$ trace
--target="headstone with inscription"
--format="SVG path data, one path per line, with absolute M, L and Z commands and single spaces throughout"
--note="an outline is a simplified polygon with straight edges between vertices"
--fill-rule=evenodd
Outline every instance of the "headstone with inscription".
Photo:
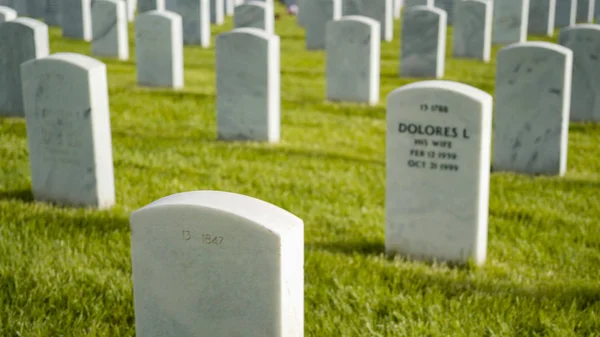
M 20 17 L 0 24 L 0 39 L 1 43 L 0 50 L 0 116 L 7 116 L 24 117 L 22 88 L 21 85 L 22 77 L 20 65 L 29 60 L 45 57 L 49 54 L 49 44 L 48 29 L 47 25 L 37 20 L 23 17 Z
M 588 23 L 592 23 L 594 20 L 595 4 L 595 0 L 577 0 L 576 22 Z
M 499 51 L 497 58 L 495 94 L 493 171 L 509 171 L 528 174 L 562 175 L 566 172 L 570 98 L 571 94 L 572 51 L 565 47 L 547 42 L 526 42 L 508 46 Z
M 560 28 L 569 26 L 575 24 L 577 8 L 577 0 L 555 0 L 555 19 L 554 23 L 556 28 Z
M 92 43 L 92 55 L 97 56 L 110 57 L 114 57 L 120 60 L 127 60 L 129 56 L 128 31 L 127 21 L 126 4 L 121 0 L 94 0 L 92 7 L 92 30 L 93 34 Z
M 62 0 L 61 11 L 61 24 L 63 37 L 65 37 L 87 41 L 91 41 L 92 37 L 91 0 Z
M 490 59 L 491 51 L 492 17 L 492 2 L 487 0 L 462 0 L 457 2 L 455 9 L 455 18 L 453 34 L 453 57 L 460 58 L 471 58 L 481 60 L 487 63 Z
M 399 71 L 400 77 L 428 77 L 441 78 L 444 74 L 446 42 L 446 12 L 437 8 L 422 6 L 416 6 L 404 9 L 402 21 L 401 56 Z
M 263 1 L 248 1 L 235 7 L 234 16 L 234 28 L 257 28 L 265 30 L 268 33 L 274 34 L 274 14 L 272 5 Z
M 327 22 L 326 35 L 326 96 L 328 100 L 362 102 L 374 105 L 379 101 L 380 62 L 380 55 L 379 22 L 370 18 L 359 16 L 347 16 L 335 21 Z
M 149 11 L 159 10 L 160 11 L 164 11 L 166 8 L 165 4 L 165 0 L 138 0 L 138 15 L 142 14 Z
M 15 10 L 9 7 L 5 6 L 0 6 L 0 23 L 11 21 L 17 18 L 18 14 Z
M 216 39 L 216 78 L 217 100 L 217 125 L 218 139 L 227 140 L 279 142 L 280 136 L 280 41 L 278 36 L 256 28 L 238 28 L 231 31 L 218 35 Z
M 103 63 L 88 56 L 70 53 L 59 53 L 39 59 L 28 61 L 22 65 L 22 81 L 33 194 L 36 200 L 66 205 L 105 208 L 112 206 L 115 201 L 115 194 L 106 67 Z
M 182 19 L 183 38 L 184 44 L 191 45 L 199 45 L 205 48 L 210 46 L 211 33 L 210 18 L 210 0 L 176 0 L 174 3 L 175 10 L 174 12 L 180 15 Z
M 447 14 L 447 25 L 453 25 L 453 21 L 455 13 L 455 9 L 453 8 L 457 5 L 455 3 L 462 1 L 463 0 L 435 0 L 434 2 L 434 6 L 445 11 Z
M 421 6 L 434 7 L 435 3 L 435 1 L 433 0 L 404 0 L 404 8 L 407 9 L 411 7 L 417 6 Z
M 321 50 L 325 48 L 325 38 L 326 22 L 333 20 L 337 20 L 341 18 L 341 0 L 303 0 L 303 9 L 305 12 L 305 33 L 306 49 L 311 50 Z
M 387 100 L 386 177 L 386 229 L 385 248 L 388 253 L 398 253 L 419 259 L 466 263 L 471 259 L 477 264 L 483 264 L 486 258 L 492 116 L 492 97 L 482 90 L 456 82 L 432 80 L 414 83 L 403 86 L 389 94 Z
M 220 25 L 224 23 L 224 10 L 223 1 L 225 0 L 210 0 L 210 19 L 212 24 L 215 24 Z
M 541 35 L 552 36 L 554 31 L 554 26 L 556 2 L 558 0 L 529 0 L 530 2 L 528 24 L 528 33 L 532 35 Z
M 138 336 L 172 336 L 183 337 L 210 336 L 280 337 L 304 337 L 304 225 L 302 220 L 289 212 L 267 202 L 243 195 L 218 191 L 195 191 L 176 194 L 158 200 L 132 213 L 130 218 L 134 308 L 136 332 Z
M 181 16 L 175 13 L 164 11 L 150 11 L 139 15 L 136 19 L 135 32 L 135 36 L 137 76 L 137 81 L 139 86 L 182 88 L 184 84 L 183 81 L 183 49 L 182 26 Z
M 493 44 L 507 44 L 527 41 L 527 37 L 529 0 L 518 0 L 504 1 L 493 1 L 493 18 L 492 41 Z
M 61 6 L 62 0 L 47 0 L 47 5 L 46 3 L 45 9 L 43 13 L 44 22 L 49 26 L 56 26 L 60 27 L 62 25 L 61 21 L 62 11 Z
M 596 122 L 600 121 L 600 25 L 594 24 L 579 24 L 573 26 L 564 28 L 560 31 L 559 40 L 559 44 L 572 50 L 573 54 L 573 68 L 570 107 L 570 121 L 581 121 Z

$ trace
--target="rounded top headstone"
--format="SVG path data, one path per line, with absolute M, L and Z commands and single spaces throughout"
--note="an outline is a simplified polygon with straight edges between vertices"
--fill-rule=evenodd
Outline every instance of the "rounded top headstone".
M 499 54 L 507 51 L 511 51 L 517 48 L 521 48 L 525 47 L 532 48 L 543 49 L 555 51 L 559 53 L 566 54 L 571 54 L 572 52 L 571 50 L 563 46 L 553 43 L 541 41 L 527 41 L 525 42 L 519 42 L 508 45 L 500 50 Z
M 478 101 L 492 100 L 492 96 L 484 91 L 469 85 L 457 82 L 442 80 L 429 80 L 427 81 L 421 81 L 408 84 L 396 89 L 389 94 L 388 95 L 388 101 L 392 98 L 399 94 L 402 94 L 408 91 L 428 89 L 435 90 L 441 90 L 458 94 L 468 97 Z

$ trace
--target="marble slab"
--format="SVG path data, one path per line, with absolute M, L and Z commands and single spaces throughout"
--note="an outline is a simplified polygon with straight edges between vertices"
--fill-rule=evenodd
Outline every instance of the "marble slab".
M 377 20 L 380 24 L 380 37 L 382 41 L 390 42 L 393 38 L 393 4 L 392 0 L 362 0 L 362 6 L 359 15 Z
M 20 65 L 29 60 L 45 57 L 49 54 L 49 41 L 47 25 L 35 19 L 23 17 L 16 17 L 18 18 L 0 24 L 0 41 L 2 41 L 2 47 L 0 47 L 0 116 L 24 117 L 22 85 L 22 77 Z
M 423 6 L 434 7 L 435 3 L 435 0 L 404 0 L 404 7 L 405 9 L 416 6 Z
M 239 28 L 218 35 L 216 39 L 216 56 L 217 120 L 217 136 L 219 140 L 238 141 L 255 141 L 278 142 L 280 138 L 280 40 L 278 36 L 256 28 Z
M 467 58 L 480 60 L 489 63 L 491 52 L 492 16 L 493 5 L 491 1 L 485 0 L 462 0 L 457 2 L 455 9 L 455 19 L 453 31 L 453 57 L 458 58 Z
M 342 13 L 342 17 L 347 16 L 353 16 L 360 15 L 360 13 L 363 1 L 361 0 L 341 0 Z
M 180 15 L 182 19 L 183 35 L 183 42 L 187 45 L 199 45 L 204 48 L 208 48 L 211 42 L 210 7 L 210 0 L 175 0 L 175 10 L 174 12 Z
M 459 263 L 466 263 L 471 260 L 480 265 L 485 262 L 487 245 L 491 134 L 492 128 L 492 96 L 474 87 L 457 82 L 433 80 L 408 84 L 393 91 L 387 98 L 386 177 L 386 214 L 385 249 L 388 254 L 403 254 L 415 259 L 445 261 Z
M 404 9 L 402 21 L 401 56 L 399 70 L 399 77 L 425 77 L 440 78 L 444 76 L 446 41 L 446 12 L 438 8 L 423 6 L 415 6 Z
M 494 6 L 493 11 L 493 18 L 492 41 L 493 44 L 508 44 L 527 41 L 527 37 L 529 0 L 513 0 L 511 1 L 493 1 Z
M 162 11 L 166 10 L 166 7 L 165 0 L 138 0 L 138 15 L 150 11 L 158 10 Z
M 85 55 L 69 53 L 60 53 L 38 59 L 28 61 L 21 66 L 23 79 L 23 92 L 33 195 L 36 200 L 62 205 L 101 208 L 107 208 L 115 204 L 115 194 L 106 67 L 103 63 Z
M 380 25 L 378 21 L 370 18 L 359 16 L 347 16 L 335 21 L 328 21 L 326 28 L 326 98 L 331 101 L 342 101 L 359 102 L 376 105 L 379 99 L 380 65 Z
M 461 0 L 434 0 L 434 6 L 447 12 L 447 25 L 453 25 L 453 21 L 455 13 L 454 7 L 456 2 L 463 1 Z
M 165 2 L 165 10 L 168 11 L 173 12 L 177 12 L 177 4 L 178 0 L 164 0 Z
M 62 28 L 62 36 L 78 40 L 91 41 L 92 37 L 91 0 L 61 0 L 62 2 L 61 8 L 62 14 L 61 13 L 62 18 L 61 22 Z
M 577 8 L 577 4 L 578 0 L 556 0 L 555 11 L 555 28 L 560 28 L 569 26 L 575 24 Z
M 128 31 L 128 25 L 126 7 L 125 1 L 120 0 L 95 0 L 92 4 L 92 38 L 91 47 L 93 56 L 112 57 L 122 60 L 128 60 L 129 56 Z
M 495 95 L 493 171 L 509 171 L 527 174 L 563 175 L 566 170 L 572 64 L 572 51 L 565 47 L 547 42 L 526 42 L 508 46 L 499 51 L 497 58 Z
M 158 200 L 132 213 L 130 218 L 131 232 L 131 248 L 136 335 L 145 337 L 160 336 L 195 337 L 199 336 L 288 337 L 304 337 L 304 223 L 298 217 L 270 203 L 243 195 L 217 191 L 195 191 L 176 194 Z
M 235 6 L 234 0 L 223 0 L 224 12 L 225 15 L 227 16 L 231 16 L 234 14 L 234 10 Z
M 169 87 L 175 89 L 182 88 L 184 84 L 182 23 L 181 16 L 172 12 L 155 10 L 146 12 L 136 17 L 135 34 L 137 82 L 139 86 L 160 87 Z
M 401 11 L 404 5 L 404 0 L 394 0 L 393 3 L 394 8 L 393 9 L 393 16 L 395 19 L 399 19 L 401 15 Z
M 61 6 L 62 0 L 47 0 L 47 4 L 43 13 L 44 22 L 49 26 L 55 26 L 60 27 L 62 26 L 61 19 L 62 15 L 62 11 Z
M 44 17 L 45 8 L 47 5 L 47 1 L 49 0 L 18 0 L 21 2 L 25 3 L 27 16 L 32 18 L 36 18 L 39 19 Z
M 17 12 L 13 9 L 9 7 L 5 6 L 0 6 L 0 23 L 11 21 L 17 18 L 18 16 Z
M 211 10 L 210 19 L 212 24 L 221 25 L 224 23 L 224 8 L 223 1 L 225 0 L 210 0 L 210 12 Z
M 341 18 L 341 0 L 303 0 L 303 9 L 305 12 L 305 34 L 306 50 L 323 50 L 325 47 L 325 35 L 326 23 L 331 20 L 337 20 Z
M 138 0 L 124 0 L 126 1 L 127 11 L 127 18 L 129 22 L 133 22 L 135 17 L 135 15 L 138 5 Z
M 579 24 L 569 27 L 563 28 L 560 32 L 558 43 L 563 46 L 569 48 L 573 53 L 573 65 L 570 108 L 570 120 L 580 122 L 596 122 L 600 121 L 600 25 L 594 24 Z
M 261 1 L 248 1 L 235 7 L 234 18 L 234 28 L 256 28 L 264 30 L 268 33 L 274 34 L 274 13 L 272 5 Z
M 595 0 L 577 0 L 576 22 L 589 23 L 594 23 L 595 4 Z
M 554 22 L 555 18 L 556 0 L 529 0 L 530 2 L 528 24 L 528 33 L 531 35 L 538 35 L 553 36 L 555 23 Z

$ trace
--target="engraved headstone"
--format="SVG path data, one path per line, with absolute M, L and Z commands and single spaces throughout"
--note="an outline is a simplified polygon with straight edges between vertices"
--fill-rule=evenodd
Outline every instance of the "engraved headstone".
M 492 19 L 493 3 L 488 0 L 462 0 L 457 2 L 455 9 L 455 19 L 453 33 L 453 57 L 462 58 L 471 58 L 481 60 L 487 63 L 490 59 L 491 49 Z
M 259 1 L 248 1 L 235 7 L 234 18 L 234 28 L 257 28 L 265 30 L 268 33 L 274 34 L 274 17 L 273 6 L 267 2 Z
M 135 13 L 137 9 L 138 4 L 138 0 L 124 0 L 126 1 L 127 9 L 127 18 L 129 22 L 133 22 L 135 17 Z
M 231 31 L 218 35 L 216 39 L 216 77 L 217 99 L 217 118 L 218 140 L 242 140 L 278 142 L 280 138 L 280 41 L 278 36 L 256 28 L 238 28 Z
M 22 65 L 23 91 L 33 195 L 36 201 L 45 201 L 65 205 L 104 208 L 112 206 L 115 201 L 115 195 L 106 66 L 102 63 L 88 56 L 70 53 L 59 53 L 39 59 L 28 61 Z
M 446 12 L 438 8 L 422 6 L 415 6 L 407 8 L 403 11 L 402 25 L 401 53 L 399 72 L 400 77 L 431 77 L 440 78 L 444 76 L 446 41 Z
M 18 18 L 0 24 L 0 39 L 1 43 L 0 52 L 0 116 L 11 116 L 24 117 L 23 98 L 22 89 L 21 85 L 22 77 L 20 65 L 27 61 L 44 57 L 49 54 L 49 41 L 47 25 L 37 20 L 23 17 Z
M 224 10 L 223 1 L 225 0 L 210 0 L 210 19 L 212 24 L 215 24 L 220 25 L 224 23 Z
M 92 55 L 97 56 L 110 57 L 114 57 L 120 60 L 127 60 L 129 56 L 128 31 L 127 21 L 126 4 L 121 0 L 95 0 L 92 4 L 92 28 L 93 36 L 91 45 L 92 47 Z
M 499 51 L 497 58 L 495 93 L 493 171 L 509 171 L 530 174 L 539 174 L 562 175 L 566 172 L 568 130 L 571 87 L 572 51 L 565 47 L 547 42 L 525 42 L 508 46 Z
M 210 0 L 175 0 L 175 10 L 174 12 L 180 15 L 182 19 L 183 39 L 184 43 L 190 45 L 199 45 L 205 48 L 210 46 L 211 33 L 210 18 Z
M 183 88 L 183 48 L 182 25 L 181 16 L 175 13 L 166 11 L 148 11 L 136 17 L 135 32 L 136 59 L 137 73 L 137 81 L 139 86 Z
M 380 40 L 379 35 L 380 31 L 379 22 L 370 18 L 359 16 L 347 16 L 335 21 L 328 21 L 326 29 L 326 96 L 328 100 L 362 102 L 374 105 L 378 103 L 379 95 L 380 67 Z
M 305 12 L 305 35 L 306 49 L 311 50 L 321 50 L 325 48 L 325 35 L 326 23 L 331 20 L 338 20 L 341 16 L 341 0 L 303 0 L 303 9 Z
M 501 1 L 493 1 L 493 18 L 492 41 L 493 44 L 507 44 L 527 41 L 527 37 L 529 0 L 521 0 Z
M 411 7 L 420 6 L 434 7 L 435 2 L 433 1 L 435 0 L 404 0 L 404 9 L 407 9 Z
M 551 36 L 553 35 L 555 23 L 554 24 L 555 16 L 556 0 L 529 0 L 530 2 L 528 24 L 528 33 L 532 35 L 542 35 Z
M 595 4 L 595 0 L 577 0 L 576 22 L 592 23 L 594 20 Z
M 87 41 L 91 41 L 92 37 L 91 2 L 93 0 L 62 0 L 61 10 L 62 14 L 61 17 L 62 35 L 65 37 Z
M 15 10 L 9 7 L 5 6 L 0 6 L 0 23 L 11 21 L 17 18 L 18 14 Z
M 453 21 L 455 13 L 455 3 L 463 0 L 435 0 L 434 3 L 435 7 L 439 8 L 447 12 L 447 25 L 453 25 Z
M 574 26 L 564 28 L 560 31 L 559 40 L 559 44 L 572 50 L 573 54 L 573 66 L 570 109 L 570 121 L 591 121 L 596 122 L 600 121 L 600 25 L 594 24 L 579 24 Z
M 555 28 L 560 28 L 569 26 L 575 24 L 577 8 L 577 0 L 555 0 Z
M 62 11 L 61 6 L 62 0 L 47 0 L 47 4 L 44 11 L 43 15 L 44 21 L 47 25 L 52 26 L 56 26 L 61 27 L 61 21 Z
M 243 195 L 218 191 L 195 191 L 176 194 L 160 199 L 132 213 L 130 219 L 133 286 L 136 332 L 138 336 L 157 337 L 237 336 L 252 337 L 304 337 L 304 222 L 287 211 L 267 202 Z
M 486 257 L 487 241 L 491 135 L 492 123 L 492 97 L 482 90 L 456 82 L 432 80 L 414 83 L 398 88 L 387 96 L 386 179 L 386 224 L 385 245 L 387 253 L 399 253 L 418 259 L 466 263 L 471 259 L 477 264 L 483 264 Z
M 165 0 L 138 0 L 138 15 L 142 14 L 149 11 L 159 10 L 160 11 L 164 11 L 166 8 L 165 4 Z

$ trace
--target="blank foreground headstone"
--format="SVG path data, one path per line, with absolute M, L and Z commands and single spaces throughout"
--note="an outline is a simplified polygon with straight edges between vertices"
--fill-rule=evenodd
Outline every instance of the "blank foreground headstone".
M 321 50 L 325 48 L 325 38 L 326 22 L 333 20 L 337 20 L 341 18 L 341 0 L 302 0 L 302 10 L 305 11 L 304 16 L 306 50 Z
M 20 65 L 29 60 L 45 57 L 49 54 L 49 41 L 47 25 L 35 19 L 23 17 L 20 17 L 13 20 L 0 24 L 0 116 L 24 117 L 23 99 L 21 83 L 22 78 Z
M 261 1 L 248 1 L 234 8 L 234 28 L 257 28 L 265 30 L 267 33 L 274 34 L 274 18 L 273 5 L 267 2 Z
M 210 0 L 176 0 L 173 2 L 174 12 L 180 15 L 182 19 L 182 31 L 184 44 L 191 45 L 199 45 L 205 48 L 210 46 L 211 31 L 210 20 Z
M 508 44 L 527 41 L 529 0 L 501 0 L 499 1 L 493 1 L 493 18 L 492 41 L 493 44 Z
M 402 87 L 389 94 L 387 99 L 386 180 L 386 252 L 399 253 L 418 259 L 465 263 L 472 259 L 476 264 L 483 264 L 486 258 L 492 116 L 492 97 L 480 89 L 456 82 L 434 80 L 414 83 Z
M 28 61 L 22 65 L 23 91 L 33 195 L 36 201 L 45 201 L 65 205 L 104 208 L 112 206 L 115 201 L 115 196 L 106 65 L 88 56 L 70 53 L 59 53 L 39 59 Z
M 441 78 L 444 74 L 446 45 L 446 12 L 440 9 L 426 6 L 416 6 L 407 8 L 403 12 L 402 24 L 401 55 L 399 73 L 400 77 L 424 77 Z
M 278 337 L 304 337 L 304 225 L 301 219 L 283 209 L 261 200 L 238 194 L 216 191 L 196 191 L 172 195 L 158 200 L 132 213 L 130 218 L 133 283 L 136 335 L 142 337 L 186 337 L 209 336 Z
M 256 28 L 240 28 L 218 35 L 216 39 L 216 77 L 217 99 L 217 138 L 221 140 L 241 140 L 278 142 L 280 138 L 280 41 L 278 36 Z
M 485 0 L 460 0 L 455 6 L 455 13 L 456 19 L 454 23 L 453 40 L 453 57 L 460 58 L 471 58 L 481 60 L 487 63 L 490 59 L 491 49 L 492 19 L 492 2 Z
M 378 21 L 370 18 L 359 16 L 346 16 L 338 20 L 328 22 L 326 30 L 326 96 L 328 100 L 362 102 L 372 104 L 377 104 L 379 97 L 380 65 L 380 25 Z
M 530 2 L 528 24 L 528 33 L 532 35 L 541 35 L 552 36 L 554 32 L 555 18 L 556 0 L 529 0 Z
M 95 0 L 92 5 L 92 30 L 93 34 L 92 43 L 92 55 L 97 56 L 110 57 L 114 57 L 120 60 L 127 60 L 129 56 L 128 31 L 127 21 L 126 4 L 121 0 Z
M 555 19 L 554 23 L 556 28 L 560 28 L 569 26 L 575 24 L 576 20 L 577 4 L 577 0 L 556 0 L 555 9 Z
M 594 20 L 595 4 L 595 0 L 577 0 L 576 22 L 588 23 L 592 23 Z
M 138 0 L 138 15 L 151 11 L 156 11 L 154 10 L 163 11 L 166 9 L 165 0 Z
M 225 0 L 210 0 L 210 19 L 212 24 L 221 25 L 224 23 L 224 10 L 223 1 Z
M 74 39 L 78 39 L 86 41 L 91 41 L 92 37 L 91 0 L 61 0 L 61 18 L 62 36 Z
M 509 171 L 528 174 L 564 175 L 566 168 L 570 97 L 571 93 L 572 51 L 565 47 L 547 42 L 525 42 L 508 46 L 499 51 L 497 59 L 495 93 L 493 171 Z
M 5 6 L 0 6 L 0 23 L 11 21 L 17 18 L 18 16 L 17 12 L 13 9 L 9 7 Z
M 581 121 L 596 122 L 600 121 L 600 25 L 594 24 L 581 24 L 564 28 L 560 31 L 559 40 L 559 44 L 572 50 L 573 54 L 573 66 L 570 110 L 570 121 Z
M 137 76 L 137 81 L 139 86 L 182 88 L 184 84 L 183 81 L 183 49 L 182 26 L 181 16 L 175 13 L 164 11 L 149 11 L 137 16 L 135 27 L 135 36 Z

